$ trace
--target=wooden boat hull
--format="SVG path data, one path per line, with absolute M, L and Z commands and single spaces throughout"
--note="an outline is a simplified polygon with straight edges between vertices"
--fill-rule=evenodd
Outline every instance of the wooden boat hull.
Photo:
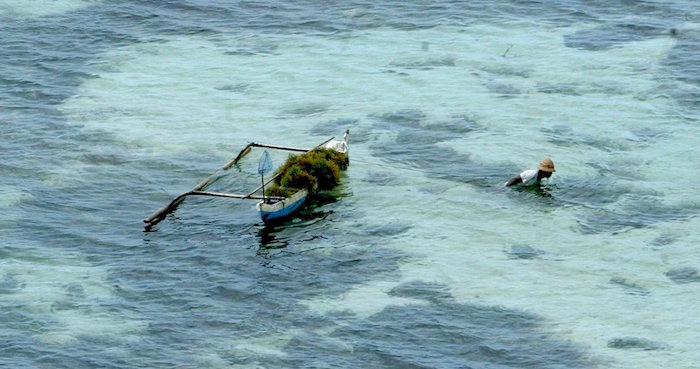
M 308 195 L 309 191 L 305 189 L 297 192 L 291 196 L 275 203 L 266 203 L 264 200 L 259 202 L 256 207 L 260 214 L 260 216 L 263 222 L 267 222 L 287 217 L 293 213 L 303 205 Z

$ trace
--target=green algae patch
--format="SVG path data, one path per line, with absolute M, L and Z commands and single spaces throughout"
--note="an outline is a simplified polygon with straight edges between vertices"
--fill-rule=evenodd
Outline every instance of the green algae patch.
M 266 190 L 266 195 L 288 197 L 300 189 L 307 189 L 311 193 L 324 190 L 329 190 L 335 187 L 340 181 L 340 172 L 348 168 L 349 162 L 348 155 L 332 149 L 327 149 L 316 149 L 301 155 L 290 155 L 282 166 L 275 172 L 276 178 L 272 186 Z

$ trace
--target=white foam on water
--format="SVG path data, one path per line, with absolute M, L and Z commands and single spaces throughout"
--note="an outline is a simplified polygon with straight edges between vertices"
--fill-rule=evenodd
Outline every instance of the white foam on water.
M 199 358 L 196 354 L 194 358 L 205 364 L 210 364 L 215 367 L 229 367 L 225 365 L 217 365 L 217 357 L 224 356 L 228 358 L 233 357 L 240 362 L 248 362 L 252 364 L 236 364 L 235 368 L 251 368 L 262 367 L 258 361 L 264 362 L 271 359 L 276 360 L 286 360 L 289 355 L 285 350 L 291 341 L 298 337 L 303 337 L 312 334 L 316 335 L 314 345 L 321 346 L 326 350 L 351 354 L 354 350 L 352 344 L 341 339 L 329 336 L 336 328 L 319 328 L 310 331 L 306 329 L 292 329 L 280 331 L 265 335 L 250 337 L 218 337 L 207 340 L 208 347 L 218 347 L 217 354 L 203 354 Z M 225 363 L 229 363 L 228 359 Z
M 269 337 L 263 338 L 250 339 L 235 344 L 234 349 L 236 351 L 255 355 L 256 356 L 264 356 L 287 357 L 286 353 L 283 350 L 283 345 L 279 344 L 281 343 L 287 344 L 294 336 L 283 337 L 279 335 L 275 335 L 271 341 Z M 277 349 L 272 348 L 271 346 L 278 346 Z
M 44 327 L 45 331 L 36 337 L 43 343 L 64 345 L 76 343 L 80 336 L 115 336 L 122 340 L 137 338 L 138 333 L 145 327 L 140 319 L 123 314 L 116 316 L 102 306 L 108 306 L 109 302 L 117 298 L 106 278 L 105 272 L 99 268 L 88 265 L 76 255 L 63 254 L 58 250 L 51 250 L 50 256 L 41 248 L 24 247 L 21 258 L 6 258 L 0 260 L 0 275 L 11 276 L 18 286 L 11 293 L 6 295 L 6 303 L 16 306 L 20 305 L 37 316 L 45 316 L 49 325 Z
M 80 160 L 74 159 L 68 159 L 61 162 L 60 165 L 52 166 L 46 169 L 45 175 L 41 177 L 43 183 L 56 189 L 73 187 L 79 183 L 83 183 L 87 180 L 93 180 L 95 175 L 95 165 L 88 164 Z M 93 213 L 90 217 L 95 217 Z
M 10 186 L 4 186 L 0 191 L 0 208 L 7 207 L 15 206 L 21 202 L 24 201 L 33 199 L 35 197 L 30 193 L 25 191 L 19 188 Z
M 370 114 L 408 109 L 438 99 L 443 92 L 440 88 L 421 89 L 433 75 L 399 77 L 391 63 L 415 63 L 414 59 L 404 60 L 405 50 L 397 45 L 394 39 L 396 32 L 387 30 L 373 33 L 361 33 L 357 37 L 320 40 L 305 36 L 260 36 L 229 39 L 179 38 L 131 46 L 109 52 L 93 65 L 97 78 L 84 81 L 77 95 L 67 101 L 62 107 L 70 122 L 108 131 L 141 149 L 167 153 L 189 150 L 205 150 L 215 144 L 238 142 L 238 146 L 252 139 L 283 137 L 289 141 L 306 139 L 304 128 L 322 120 L 353 117 L 363 118 Z M 458 58 L 458 52 L 445 51 L 436 55 L 419 55 L 422 61 Z M 460 86 L 450 92 L 461 95 Z M 420 52 L 420 41 L 412 47 Z M 456 73 L 469 73 L 456 68 Z M 457 110 L 463 112 L 462 101 Z M 451 78 L 440 83 L 453 82 Z
M 54 345 L 68 345 L 75 344 L 79 342 L 77 338 L 73 335 L 69 333 L 55 332 L 48 332 L 35 336 L 38 341 L 45 344 Z
M 395 297 L 386 294 L 397 285 L 397 281 L 372 281 L 372 282 L 358 286 L 337 297 L 320 297 L 313 300 L 303 302 L 302 303 L 316 313 L 326 314 L 332 312 L 340 312 L 347 311 L 351 312 L 359 317 L 366 318 L 372 315 L 380 312 L 388 306 L 400 306 L 410 304 L 424 304 L 424 302 L 414 299 Z
M 199 367 L 216 368 L 237 368 L 240 366 L 232 366 L 229 361 L 214 353 L 203 353 L 201 354 L 195 354 L 191 356 L 196 362 Z
M 17 15 L 23 17 L 39 17 L 59 15 L 97 4 L 101 2 L 100 0 L 24 0 L 20 1 L 12 0 L 0 0 L 0 14 Z
M 230 367 L 231 357 L 236 358 L 236 362 L 245 362 L 249 364 L 237 364 L 232 367 L 239 368 L 256 368 L 263 367 L 258 360 L 283 359 L 288 356 L 284 349 L 292 339 L 303 332 L 299 330 L 291 330 L 279 331 L 266 335 L 251 337 L 240 336 L 228 337 L 211 337 L 207 339 L 207 347 L 215 348 L 215 350 L 208 352 L 200 350 L 191 357 L 203 365 L 207 365 L 213 367 Z
M 147 328 L 147 322 L 134 319 L 124 314 L 117 316 L 108 311 L 97 311 L 92 307 L 84 309 L 74 309 L 57 312 L 52 315 L 56 318 L 65 326 L 65 330 L 75 335 L 84 336 L 100 337 L 104 336 L 109 337 L 117 337 L 121 341 L 127 341 L 134 342 L 138 341 L 140 333 Z
M 266 57 L 255 60 L 227 54 L 236 45 L 218 44 L 210 40 L 182 38 L 159 43 L 136 45 L 113 51 L 104 56 L 104 61 L 94 65 L 99 78 L 86 81 L 78 95 L 68 100 L 62 108 L 71 122 L 104 130 L 133 145 L 134 150 L 163 154 L 211 150 L 212 146 L 223 145 L 239 150 L 252 140 L 264 142 L 284 137 L 288 145 L 308 141 L 307 137 L 289 124 L 289 120 L 279 117 L 284 111 L 306 107 L 317 102 L 290 103 L 288 95 L 281 99 L 275 89 L 278 77 Z

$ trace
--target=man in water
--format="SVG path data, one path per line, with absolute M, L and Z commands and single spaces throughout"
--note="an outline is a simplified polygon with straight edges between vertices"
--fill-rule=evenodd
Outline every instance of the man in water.
M 549 178 L 555 172 L 555 168 L 553 163 L 551 159 L 547 157 L 540 162 L 537 170 L 534 169 L 526 170 L 519 174 L 519 175 L 512 178 L 507 182 L 506 182 L 505 186 L 512 186 L 517 184 L 521 184 L 527 186 L 540 183 L 542 179 Z

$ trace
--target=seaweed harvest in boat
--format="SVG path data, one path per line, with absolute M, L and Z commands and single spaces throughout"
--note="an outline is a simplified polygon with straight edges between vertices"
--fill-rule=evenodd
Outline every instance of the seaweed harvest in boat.
M 317 191 L 324 190 L 329 190 L 336 186 L 340 181 L 340 171 L 347 169 L 349 162 L 348 155 L 329 148 L 319 148 L 300 155 L 290 155 L 284 164 L 275 172 L 275 176 L 279 174 L 271 187 L 266 190 L 266 196 L 272 196 L 289 197 L 297 191 L 301 189 L 306 189 L 312 194 Z

